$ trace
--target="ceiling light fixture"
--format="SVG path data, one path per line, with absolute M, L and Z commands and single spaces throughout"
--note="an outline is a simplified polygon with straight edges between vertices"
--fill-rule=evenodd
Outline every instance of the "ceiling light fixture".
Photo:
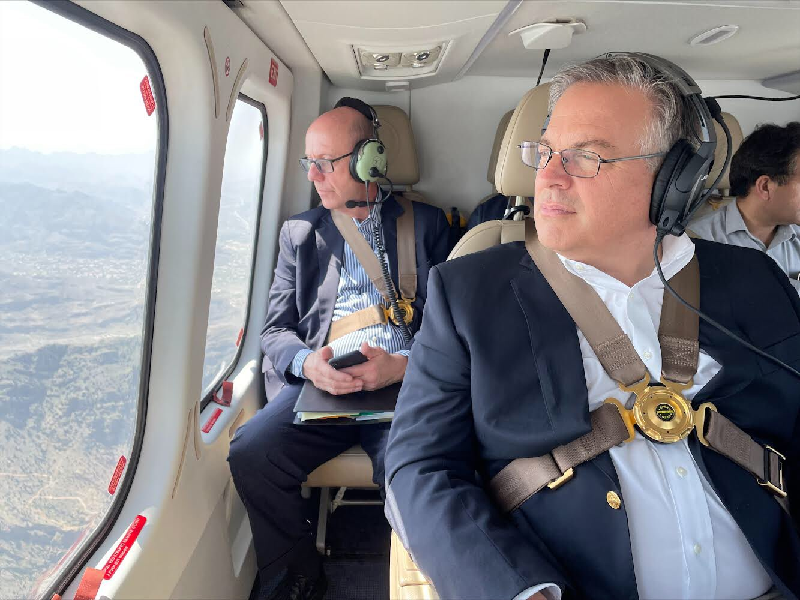
M 695 36 L 688 41 L 691 46 L 705 46 L 718 43 L 728 39 L 737 33 L 739 29 L 739 25 L 722 25 L 708 30 Z

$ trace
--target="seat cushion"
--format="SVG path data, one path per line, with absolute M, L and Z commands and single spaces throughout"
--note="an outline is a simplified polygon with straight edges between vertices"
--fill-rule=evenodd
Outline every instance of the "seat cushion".
M 405 549 L 394 531 L 391 535 L 390 578 L 390 590 L 389 597 L 393 600 L 438 600 L 439 598 L 432 584 L 414 563 L 409 554 Z
M 347 450 L 338 456 L 321 465 L 310 474 L 304 484 L 307 487 L 340 487 L 363 488 L 378 488 L 372 481 L 373 472 L 371 460 L 361 447 L 357 445 Z

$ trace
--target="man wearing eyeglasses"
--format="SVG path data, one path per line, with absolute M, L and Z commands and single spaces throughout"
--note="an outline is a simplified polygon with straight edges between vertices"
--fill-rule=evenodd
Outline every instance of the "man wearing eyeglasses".
M 552 600 L 580 598 L 714 599 L 797 598 L 800 594 L 800 540 L 796 528 L 800 447 L 800 380 L 701 321 L 691 333 L 672 334 L 676 323 L 687 323 L 653 267 L 657 230 L 650 217 L 652 192 L 665 178 L 660 167 L 678 164 L 672 148 L 694 147 L 700 114 L 681 87 L 651 60 L 635 55 L 609 55 L 563 69 L 552 80 L 549 124 L 539 143 L 525 142 L 516 150 L 535 178 L 534 229 L 528 228 L 526 242 L 508 243 L 445 263 L 431 270 L 425 318 L 408 367 L 386 451 L 386 514 L 398 536 L 442 598 L 465 600 Z M 663 274 L 674 286 L 691 279 L 701 310 L 756 346 L 797 367 L 800 363 L 800 299 L 772 260 L 752 250 L 691 239 L 686 234 L 664 238 L 657 251 Z M 720 418 L 732 427 L 716 438 Z M 520 113 L 515 122 L 522 128 L 532 120 Z M 578 293 L 562 295 L 564 280 Z M 755 466 L 739 454 L 751 450 Z M 737 447 L 727 456 L 716 449 Z
M 268 311 L 261 337 L 267 390 L 279 382 L 283 389 L 270 397 L 266 406 L 238 430 L 231 444 L 229 462 L 234 482 L 247 510 L 253 534 L 260 579 L 266 587 L 284 567 L 288 571 L 269 597 L 271 600 L 320 600 L 325 593 L 326 581 L 300 495 L 301 484 L 315 468 L 359 443 L 372 459 L 374 483 L 384 486 L 383 456 L 389 424 L 329 426 L 293 424 L 293 408 L 305 380 L 335 395 L 381 388 L 403 379 L 412 340 L 407 342 L 399 327 L 390 321 L 364 323 L 359 320 L 349 333 L 336 326 L 386 303 L 333 220 L 335 212 L 350 220 L 374 253 L 377 249 L 375 222 L 382 231 L 388 264 L 395 289 L 402 290 L 398 277 L 398 221 L 405 212 L 393 195 L 376 206 L 377 184 L 355 180 L 348 165 L 358 141 L 375 137 L 371 124 L 372 108 L 351 98 L 345 105 L 325 113 L 313 122 L 306 133 L 306 155 L 299 161 L 322 200 L 322 205 L 289 218 L 280 230 L 280 252 L 270 293 Z M 449 226 L 441 209 L 415 202 L 412 206 L 416 271 L 416 296 L 409 299 L 414 315 L 408 326 L 412 335 L 418 329 L 425 300 L 428 269 L 447 258 Z M 369 359 L 364 363 L 337 371 L 327 363 L 330 359 L 359 349 Z M 347 208 L 346 203 L 352 200 L 370 205 Z

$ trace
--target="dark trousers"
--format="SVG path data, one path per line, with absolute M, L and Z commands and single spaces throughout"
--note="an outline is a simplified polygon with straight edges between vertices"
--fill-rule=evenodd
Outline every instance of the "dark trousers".
M 261 581 L 270 581 L 284 566 L 311 575 L 318 573 L 321 562 L 316 552 L 311 524 L 305 518 L 300 494 L 301 484 L 314 469 L 354 445 L 361 444 L 372 461 L 374 482 L 384 491 L 384 454 L 389 431 L 389 423 L 366 425 L 295 425 L 293 408 L 303 385 L 286 385 L 278 395 L 237 431 L 232 441 L 228 459 L 235 486 L 246 508 L 252 531 Z

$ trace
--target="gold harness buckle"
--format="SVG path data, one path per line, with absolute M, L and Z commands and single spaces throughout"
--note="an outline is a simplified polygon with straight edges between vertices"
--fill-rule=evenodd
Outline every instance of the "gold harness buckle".
M 412 322 L 414 315 L 414 308 L 412 304 L 416 298 L 401 298 L 396 301 L 403 314 L 402 320 L 407 326 Z M 384 312 L 387 320 L 398 326 L 399 326 L 401 318 L 395 312 L 391 305 L 383 307 Z
M 569 468 L 559 477 L 547 484 L 547 487 L 552 490 L 556 489 L 574 477 L 574 468 Z
M 767 479 L 763 480 L 756 477 L 758 484 L 768 489 L 773 493 L 782 498 L 787 498 L 787 493 L 784 486 L 783 475 L 783 463 L 787 458 L 769 445 L 764 445 L 764 472 Z M 776 485 L 769 480 L 771 471 L 770 466 L 770 454 L 774 454 L 778 462 L 778 485 Z

